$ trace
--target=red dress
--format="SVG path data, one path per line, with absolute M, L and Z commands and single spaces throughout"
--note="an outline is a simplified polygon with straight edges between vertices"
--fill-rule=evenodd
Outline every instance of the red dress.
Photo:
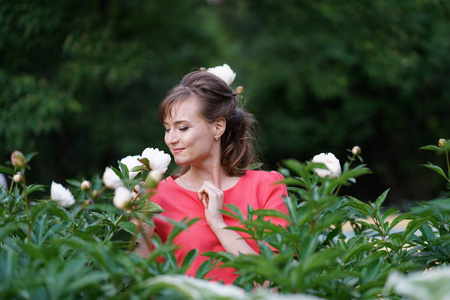
M 213 251 L 217 252 L 225 250 L 207 223 L 204 214 L 204 207 L 196 192 L 187 190 L 177 184 L 171 176 L 159 183 L 156 194 L 151 199 L 166 211 L 160 215 L 179 222 L 184 218 L 199 218 L 199 220 L 182 232 L 174 239 L 174 243 L 180 247 L 174 253 L 180 265 L 188 252 L 193 249 L 198 249 L 199 253 L 185 275 L 194 276 L 199 267 L 208 257 L 202 256 L 202 252 Z M 287 209 L 281 196 L 287 195 L 286 185 L 282 184 L 275 184 L 275 182 L 282 180 L 283 176 L 277 172 L 247 170 L 246 172 L 232 188 L 224 191 L 223 204 L 235 204 L 246 217 L 248 204 L 255 209 L 272 209 L 287 213 Z M 221 280 L 226 284 L 231 284 L 239 276 L 234 268 L 222 268 L 216 267 L 205 277 L 215 281 Z M 165 242 L 173 227 L 172 224 L 157 216 L 154 220 L 156 226 L 155 231 Z M 228 226 L 241 226 L 238 220 L 224 214 L 224 220 Z M 246 239 L 247 243 L 257 252 L 259 252 L 257 244 L 253 239 Z M 284 226 L 288 225 L 286 220 L 274 219 L 271 222 Z M 248 237 L 245 233 L 237 231 L 243 237 Z

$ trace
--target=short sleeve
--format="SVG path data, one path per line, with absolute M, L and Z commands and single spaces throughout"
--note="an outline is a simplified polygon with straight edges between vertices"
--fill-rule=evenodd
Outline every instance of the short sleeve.
M 285 179 L 280 173 L 272 170 L 269 174 L 266 185 L 265 190 L 264 202 L 262 204 L 262 208 L 265 209 L 276 210 L 287 214 L 288 212 L 287 208 L 284 201 L 284 197 L 288 196 L 286 184 L 279 182 Z M 284 219 L 276 218 L 270 218 L 271 222 L 278 225 L 285 227 L 288 225 L 288 221 Z

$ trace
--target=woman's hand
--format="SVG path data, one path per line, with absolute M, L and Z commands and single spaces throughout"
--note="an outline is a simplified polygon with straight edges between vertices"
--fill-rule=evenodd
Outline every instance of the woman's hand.
M 216 187 L 213 183 L 209 181 L 205 181 L 198 191 L 199 198 L 203 203 L 205 207 L 205 217 L 208 224 L 213 230 L 218 227 L 222 228 L 226 226 L 224 222 L 223 217 L 221 210 L 223 206 L 223 191 Z
M 220 211 L 223 207 L 223 191 L 218 188 L 210 181 L 205 181 L 199 190 L 198 195 L 205 207 L 205 216 L 207 223 L 215 234 L 226 251 L 235 255 L 246 254 L 257 254 L 237 232 L 226 228 L 228 226 L 225 222 L 221 211 Z

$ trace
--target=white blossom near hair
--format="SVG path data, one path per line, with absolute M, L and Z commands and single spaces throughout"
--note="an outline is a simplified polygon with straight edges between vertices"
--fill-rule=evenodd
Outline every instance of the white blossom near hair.
M 122 210 L 126 209 L 133 198 L 131 191 L 127 188 L 123 186 L 120 186 L 115 189 L 115 191 L 113 199 L 113 203 L 118 209 L 122 209 Z
M 328 169 L 316 168 L 314 169 L 318 176 L 323 178 L 327 176 L 331 178 L 336 178 L 340 176 L 341 172 L 341 168 L 339 160 L 336 158 L 334 154 L 330 153 L 320 153 L 322 154 L 315 155 L 312 160 L 313 163 L 323 163 L 327 168 Z
M 167 169 L 171 161 L 171 156 L 163 151 L 162 151 L 157 148 L 147 148 L 143 150 L 142 154 L 142 158 L 147 158 L 149 162 L 149 165 L 152 170 L 156 170 L 160 172 L 160 173 L 164 173 Z
M 75 203 L 75 201 L 74 197 L 71 192 L 62 185 L 58 183 L 52 182 L 51 187 L 51 200 L 58 203 L 60 205 L 64 207 L 69 207 Z
M 407 275 L 404 275 L 398 272 L 391 273 L 386 281 L 386 282 L 382 292 L 387 293 L 392 290 L 396 293 L 402 296 L 406 296 L 408 299 L 417 300 L 427 299 L 440 300 L 446 300 L 450 299 L 450 290 L 449 286 L 450 278 L 450 267 L 440 267 L 424 272 L 412 272 Z
M 121 180 L 117 174 L 109 167 L 106 167 L 103 175 L 102 179 L 106 187 L 110 188 L 111 189 L 115 189 L 118 187 L 123 185 L 122 181 Z
M 132 179 L 139 173 L 137 172 L 131 172 L 132 169 L 137 166 L 141 166 L 143 164 L 137 160 L 141 158 L 141 156 L 137 155 L 133 155 L 135 156 L 127 156 L 121 159 L 121 163 L 125 164 L 127 167 L 129 171 L 129 178 Z M 124 171 L 122 170 L 121 170 L 122 172 Z
M 207 71 L 208 72 L 215 75 L 220 78 L 224 81 L 229 85 L 231 85 L 234 80 L 236 76 L 236 73 L 226 64 L 222 65 L 224 66 L 219 66 L 211 68 L 208 68 Z

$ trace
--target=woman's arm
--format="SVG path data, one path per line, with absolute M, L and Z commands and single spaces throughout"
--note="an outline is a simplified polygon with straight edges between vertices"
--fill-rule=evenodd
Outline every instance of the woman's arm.
M 224 220 L 221 210 L 223 206 L 223 191 L 219 190 L 211 181 L 206 181 L 202 186 L 198 192 L 200 200 L 202 200 L 205 207 L 205 214 L 206 220 L 211 229 L 215 234 L 226 251 L 235 255 L 244 254 L 250 254 L 259 255 L 235 230 L 225 229 L 228 225 Z

